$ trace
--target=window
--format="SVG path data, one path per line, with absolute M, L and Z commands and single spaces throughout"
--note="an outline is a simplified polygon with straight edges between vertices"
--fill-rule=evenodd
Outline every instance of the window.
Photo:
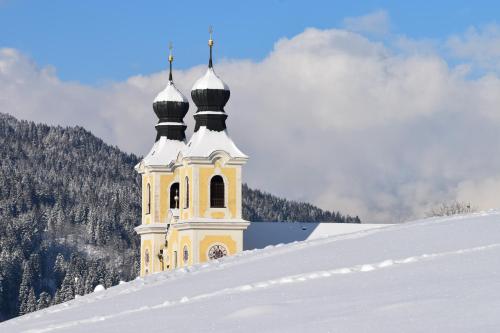
M 175 183 L 173 183 L 170 188 L 170 208 L 179 208 L 179 202 L 178 204 L 179 198 L 179 183 L 177 182 Z
M 189 253 L 187 245 L 186 244 L 183 248 L 183 260 L 185 264 L 187 264 L 189 257 Z
M 144 257 L 145 269 L 145 274 L 148 274 L 149 272 L 149 267 L 150 259 L 149 250 L 147 249 L 146 248 Z
M 227 250 L 225 246 L 218 244 L 210 247 L 208 254 L 209 259 L 214 260 L 212 259 L 217 259 L 227 256 Z
M 210 203 L 211 207 L 216 208 L 221 208 L 225 207 L 225 192 L 224 181 L 222 177 L 218 175 L 216 175 L 211 179 L 210 186 Z
M 189 178 L 187 177 L 185 178 L 186 182 L 186 191 L 185 204 L 185 208 L 188 208 L 189 206 Z
M 151 210 L 151 188 L 149 182 L 147 185 L 147 201 L 146 214 L 150 214 Z

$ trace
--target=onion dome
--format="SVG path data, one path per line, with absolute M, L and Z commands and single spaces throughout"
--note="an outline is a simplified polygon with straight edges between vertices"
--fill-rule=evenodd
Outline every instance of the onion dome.
M 155 113 L 159 119 L 158 124 L 155 126 L 157 131 L 156 142 L 162 137 L 165 137 L 170 140 L 185 141 L 185 131 L 187 126 L 185 125 L 183 120 L 189 108 L 189 103 L 185 96 L 178 90 L 173 82 L 172 73 L 172 67 L 173 57 L 170 52 L 169 59 L 170 69 L 169 76 L 169 80 L 165 89 L 158 94 L 154 100 L 153 107 Z
M 211 130 L 218 131 L 222 131 L 226 129 L 225 121 L 227 117 L 224 108 L 230 97 L 230 92 L 229 88 L 216 74 L 213 68 L 212 59 L 212 50 L 214 42 L 212 38 L 212 33 L 210 30 L 210 38 L 208 43 L 210 51 L 209 63 L 207 71 L 204 76 L 197 80 L 191 91 L 191 96 L 197 107 L 197 111 L 194 116 L 196 121 L 195 128 L 195 132 L 198 131 L 201 126 L 204 126 Z

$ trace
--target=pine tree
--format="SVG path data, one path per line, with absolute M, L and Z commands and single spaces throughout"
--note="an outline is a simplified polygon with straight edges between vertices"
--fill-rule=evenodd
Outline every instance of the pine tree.
M 32 306 L 31 302 L 32 302 L 30 294 L 33 292 L 33 298 L 34 296 L 34 292 L 32 287 L 32 283 L 33 277 L 32 271 L 28 261 L 23 262 L 23 271 L 22 280 L 19 289 L 19 300 L 18 298 L 19 306 L 19 314 L 23 315 L 24 314 L 29 313 Z
M 51 303 L 51 297 L 49 293 L 44 291 L 41 294 L 40 292 L 39 298 L 37 302 L 37 306 L 36 310 L 40 310 L 48 307 Z

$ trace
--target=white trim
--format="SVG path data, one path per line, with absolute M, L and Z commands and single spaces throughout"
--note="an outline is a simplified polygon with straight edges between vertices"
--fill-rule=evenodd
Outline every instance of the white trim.
M 174 162 L 172 161 L 167 164 L 161 165 L 150 165 L 144 166 L 144 173 L 163 172 L 167 173 L 171 173 L 173 172 L 175 168 L 173 168 Z
M 162 122 L 157 124 L 156 123 L 155 127 L 162 125 L 166 125 L 181 126 L 185 126 L 187 125 L 183 122 Z
M 236 169 L 236 184 L 234 184 L 236 193 L 236 216 L 234 217 L 241 218 L 242 216 L 242 172 L 241 167 L 235 167 Z
M 193 189 L 197 189 L 193 191 L 193 216 L 200 216 L 200 211 L 199 204 L 200 196 L 199 171 L 199 167 L 197 166 L 191 166 L 192 170 L 193 185 Z
M 189 230 L 193 229 L 198 230 L 245 230 L 249 225 L 251 223 L 242 219 L 228 219 L 220 220 L 222 219 L 202 218 L 195 219 L 191 219 L 180 222 L 171 226 L 178 230 Z
M 142 225 L 136 227 L 134 229 L 138 235 L 149 234 L 166 234 L 168 224 L 164 223 L 154 223 L 150 224 Z
M 215 150 L 207 157 L 190 157 L 192 156 L 186 157 L 182 156 L 182 160 L 188 161 L 188 164 L 212 164 L 218 159 L 223 159 L 225 162 L 225 164 L 238 165 L 244 165 L 248 161 L 248 157 L 231 157 L 226 151 L 222 150 Z
M 154 199 L 153 212 L 153 218 L 152 223 L 156 223 L 159 222 L 160 214 L 160 184 L 160 174 L 158 173 L 152 173 L 154 185 L 153 188 Z
M 197 115 L 210 114 L 208 115 L 213 114 L 224 114 L 228 115 L 223 111 L 199 111 L 194 114 L 195 117 Z

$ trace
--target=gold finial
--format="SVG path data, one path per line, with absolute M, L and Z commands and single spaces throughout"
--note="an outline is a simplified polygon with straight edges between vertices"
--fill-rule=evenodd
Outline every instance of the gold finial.
M 209 32 L 210 37 L 208 43 L 209 46 L 212 47 L 214 43 L 213 38 L 213 27 L 210 25 L 208 30 Z
M 172 74 L 172 63 L 174 59 L 174 58 L 172 54 L 173 45 L 172 42 L 169 42 L 169 55 L 168 59 L 169 63 L 169 81 L 173 81 Z
M 172 59 L 174 59 L 172 54 L 173 46 L 172 42 L 169 42 L 169 55 L 168 59 L 170 63 L 174 60 Z
M 212 48 L 214 44 L 213 37 L 213 28 L 210 24 L 209 29 L 210 38 L 208 42 L 208 43 L 210 51 L 209 64 L 209 68 L 212 68 Z

